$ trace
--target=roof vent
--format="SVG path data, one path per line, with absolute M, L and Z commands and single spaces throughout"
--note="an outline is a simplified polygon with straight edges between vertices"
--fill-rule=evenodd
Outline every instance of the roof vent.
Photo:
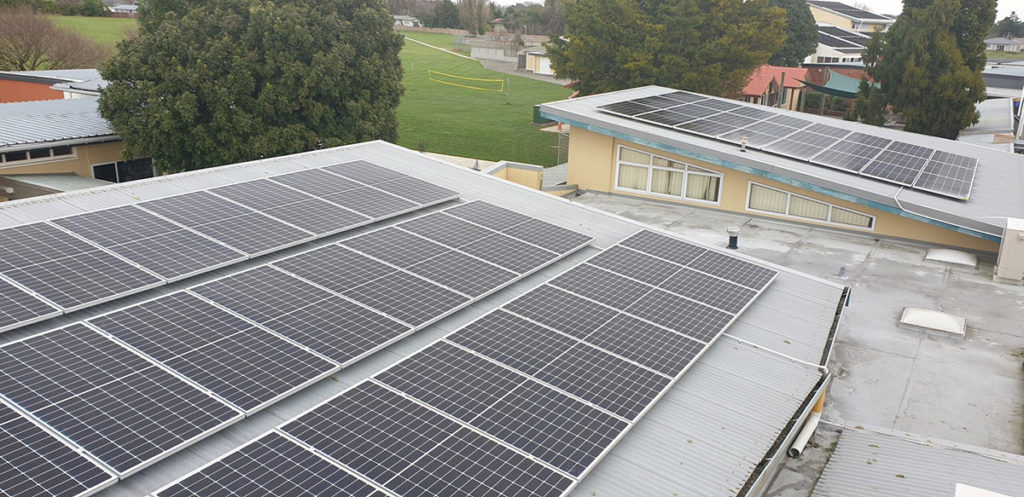
M 910 307 L 904 307 L 899 320 L 899 327 L 949 336 L 956 338 L 964 338 L 967 326 L 965 318 L 934 310 Z

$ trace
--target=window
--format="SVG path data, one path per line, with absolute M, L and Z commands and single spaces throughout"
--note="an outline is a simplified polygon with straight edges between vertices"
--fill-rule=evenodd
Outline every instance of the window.
M 75 157 L 75 151 L 74 147 L 66 146 L 59 146 L 61 147 L 41 148 L 12 152 L 7 152 L 0 154 L 0 165 L 7 166 L 15 166 L 29 163 L 49 161 Z
M 763 212 L 798 218 L 871 230 L 874 228 L 875 217 L 857 212 L 834 205 L 755 183 L 749 183 L 748 199 L 747 206 L 748 210 Z
M 718 203 L 720 197 L 722 174 L 704 169 L 685 163 L 625 147 L 619 147 L 616 178 L 617 189 L 636 191 L 692 201 Z
M 117 183 L 131 181 L 153 177 L 154 173 L 152 165 L 152 159 L 137 159 L 129 161 L 121 161 L 93 166 L 93 172 L 94 178 Z

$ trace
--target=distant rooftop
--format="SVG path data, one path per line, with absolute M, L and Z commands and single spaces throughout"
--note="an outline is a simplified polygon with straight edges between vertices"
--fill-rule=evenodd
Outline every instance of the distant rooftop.
M 78 82 L 101 78 L 100 72 L 96 69 L 61 69 L 59 70 L 17 71 L 0 71 L 0 79 L 25 80 L 43 83 L 48 83 L 52 84 L 66 82 Z
M 26 149 L 36 145 L 47 144 L 57 144 L 70 145 L 115 138 L 115 134 L 111 126 L 99 113 L 97 99 L 64 99 L 0 104 L 0 151 Z
M 870 21 L 887 21 L 892 22 L 893 20 L 889 17 L 869 12 L 840 2 L 816 0 L 808 0 L 807 3 L 812 6 L 825 10 L 831 11 L 851 19 Z

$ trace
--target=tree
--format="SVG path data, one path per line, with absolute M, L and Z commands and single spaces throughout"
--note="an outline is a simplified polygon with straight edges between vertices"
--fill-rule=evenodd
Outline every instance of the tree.
M 997 37 L 1002 37 L 1013 38 L 1021 36 L 1022 31 L 1024 31 L 1024 23 L 1020 20 L 1015 12 L 1011 12 L 1010 15 L 997 22 L 989 32 L 990 36 Z
M 711 94 L 734 96 L 744 86 L 753 70 L 767 62 L 770 56 L 778 50 L 784 40 L 785 12 L 768 4 L 768 0 L 581 0 L 565 3 L 565 38 L 554 39 L 547 44 L 547 52 L 557 77 L 578 80 L 576 87 L 583 95 L 653 84 Z
M 119 43 L 119 52 L 101 71 L 108 84 L 100 100 L 100 111 L 124 140 L 128 157 L 151 157 L 159 171 L 177 172 L 375 139 L 397 140 L 396 108 L 403 91 L 399 56 L 403 38 L 393 30 L 393 22 L 380 0 L 292 0 L 284 3 L 267 0 L 149 0 L 140 14 L 140 36 Z
M 458 7 L 450 0 L 443 0 L 436 4 L 430 14 L 423 19 L 426 27 L 449 28 L 459 28 L 460 24 Z
M 774 53 L 768 63 L 773 65 L 795 67 L 799 66 L 807 56 L 815 53 L 818 43 L 818 33 L 817 24 L 805 0 L 771 0 L 770 4 L 786 9 L 786 39 L 779 50 Z
M 458 4 L 461 26 L 472 34 L 484 34 L 488 25 L 488 21 L 492 20 L 491 13 L 491 6 L 489 0 L 459 0 Z
M 47 16 L 35 12 L 29 7 L 21 7 L 0 7 L 0 19 L 4 19 L 4 27 L 0 32 L 0 70 L 24 71 L 46 69 L 92 68 L 109 56 L 109 50 L 74 32 L 58 28 Z
M 870 76 L 881 85 L 877 101 L 891 105 L 894 111 L 903 114 L 908 131 L 954 139 L 963 128 L 977 122 L 978 114 L 974 104 L 986 98 L 986 87 L 981 74 L 985 62 L 984 37 L 994 21 L 996 0 L 905 0 L 903 12 L 888 32 L 873 35 L 863 56 Z M 874 89 L 864 96 L 870 99 Z

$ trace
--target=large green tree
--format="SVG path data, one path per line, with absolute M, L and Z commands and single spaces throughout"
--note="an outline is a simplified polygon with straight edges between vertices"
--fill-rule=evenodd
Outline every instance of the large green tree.
M 119 43 L 119 52 L 101 71 L 109 84 L 100 101 L 100 111 L 124 140 L 128 156 L 151 157 L 160 171 L 176 172 L 375 139 L 397 140 L 396 108 L 403 91 L 400 59 L 402 37 L 393 30 L 393 20 L 379 0 L 148 0 L 140 15 L 140 36 Z
M 771 0 L 770 4 L 783 8 L 786 12 L 786 38 L 779 50 L 774 53 L 769 61 L 772 65 L 795 67 L 799 66 L 805 58 L 815 52 L 818 44 L 818 33 L 817 24 L 805 0 Z
M 563 38 L 553 39 L 547 46 L 553 69 L 559 77 L 578 80 L 577 89 L 584 95 L 650 84 L 721 95 L 735 95 L 746 83 L 752 71 L 767 62 L 770 56 L 778 50 L 784 40 L 785 11 L 770 5 L 768 0 L 580 0 L 565 3 L 565 32 Z
M 903 114 L 908 131 L 954 139 L 963 128 L 977 122 L 978 114 L 974 104 L 986 98 L 986 88 L 981 73 L 985 63 L 984 38 L 995 18 L 995 0 L 905 0 L 903 11 L 888 32 L 874 34 L 864 55 L 869 75 L 881 85 L 880 89 L 865 92 L 878 101 L 891 105 L 894 111 Z

